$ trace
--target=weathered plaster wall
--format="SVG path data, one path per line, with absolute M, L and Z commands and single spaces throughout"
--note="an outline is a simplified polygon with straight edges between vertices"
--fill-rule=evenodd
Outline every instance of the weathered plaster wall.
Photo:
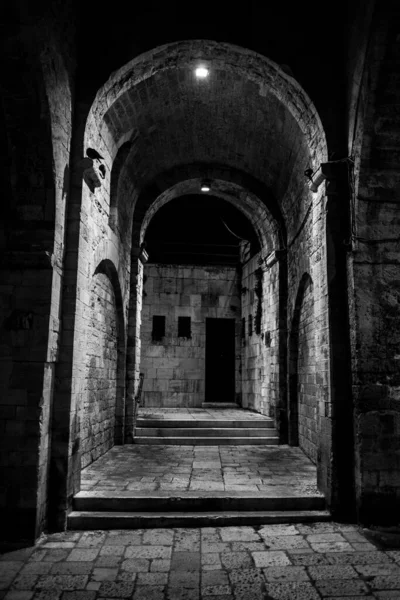
M 141 333 L 142 344 L 141 365 L 140 370 L 144 373 L 143 406 L 188 407 L 199 407 L 205 399 L 205 370 L 206 318 L 236 318 L 236 381 L 237 399 L 240 400 L 239 366 L 240 362 L 240 301 L 237 270 L 230 267 L 173 266 L 149 264 L 144 269 L 143 301 Z M 152 341 L 152 315 L 164 315 L 166 319 L 166 336 L 159 342 Z M 191 318 L 192 339 L 178 337 L 178 316 L 187 316 Z

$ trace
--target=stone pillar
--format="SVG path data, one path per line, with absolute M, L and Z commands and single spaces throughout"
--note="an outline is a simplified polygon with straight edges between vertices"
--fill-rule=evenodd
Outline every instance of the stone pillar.
M 326 226 L 328 293 L 330 344 L 330 402 L 325 402 L 325 410 L 321 417 L 321 438 L 318 477 L 320 488 L 325 492 L 328 504 L 335 518 L 342 519 L 355 519 L 354 476 L 354 457 L 353 406 L 351 390 L 351 362 L 349 324 L 346 261 L 350 236 L 348 162 L 344 160 L 320 165 L 326 181 Z

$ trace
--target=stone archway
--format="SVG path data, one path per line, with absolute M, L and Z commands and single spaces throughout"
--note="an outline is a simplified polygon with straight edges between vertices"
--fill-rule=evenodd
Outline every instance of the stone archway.
M 127 344 L 140 349 L 140 331 L 135 314 L 136 300 L 141 294 L 140 225 L 151 203 L 172 187 L 211 173 L 214 181 L 241 187 L 240 197 L 232 199 L 256 223 L 263 245 L 260 258 L 270 279 L 265 278 L 265 293 L 270 282 L 270 301 L 265 307 L 274 318 L 263 322 L 257 334 L 263 343 L 265 361 L 273 355 L 274 375 L 262 382 L 271 397 L 276 420 L 284 422 L 286 411 L 286 357 L 287 299 L 294 296 L 302 271 L 299 258 L 304 253 L 312 264 L 312 276 L 318 283 L 318 326 L 324 329 L 326 273 L 323 252 L 313 252 L 324 242 L 325 222 L 321 189 L 313 196 L 304 175 L 304 166 L 316 170 L 327 157 L 326 141 L 321 123 L 312 103 L 298 83 L 265 57 L 236 46 L 204 40 L 195 40 L 169 44 L 138 57 L 114 74 L 98 93 L 88 116 L 82 148 L 93 147 L 103 156 L 106 169 L 103 184 L 94 191 L 83 185 L 80 213 L 77 276 L 77 288 L 81 291 L 74 319 L 77 330 L 84 329 L 84 308 L 87 291 L 85 248 L 89 248 L 102 260 L 98 249 L 106 245 L 108 254 L 114 257 L 122 294 L 123 311 L 130 311 Z M 80 390 L 83 375 L 79 363 L 82 351 L 77 337 L 74 343 L 73 389 Z M 208 63 L 211 74 L 208 88 L 195 81 L 192 69 L 200 60 Z M 127 368 L 132 384 L 127 390 L 130 403 L 135 392 L 139 366 L 135 353 L 127 359 Z M 72 425 L 70 448 L 75 449 L 71 464 L 76 465 L 79 449 L 77 427 Z M 79 397 L 72 392 L 71 405 L 79 412 Z M 120 147 L 122 151 L 113 171 L 113 164 Z M 124 426 L 129 441 L 129 417 Z M 264 377 L 260 364 L 253 371 Z M 79 486 L 78 476 L 74 479 L 75 489 Z

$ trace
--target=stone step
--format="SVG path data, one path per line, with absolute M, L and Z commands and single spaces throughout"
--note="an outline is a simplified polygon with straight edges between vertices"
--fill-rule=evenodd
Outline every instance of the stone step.
M 139 437 L 145 436 L 150 437 L 220 437 L 276 437 L 276 433 L 274 429 L 262 428 L 221 428 L 217 427 L 207 428 L 171 428 L 173 427 L 161 428 L 136 427 L 136 436 Z
M 143 418 L 138 418 L 136 424 L 136 428 L 200 428 L 211 428 L 215 427 L 220 428 L 262 428 L 273 429 L 275 426 L 274 420 L 266 417 L 265 418 L 248 420 L 244 419 L 239 420 L 225 419 L 205 419 L 201 420 L 185 419 L 165 419 Z
M 171 492 L 167 491 L 149 492 L 117 492 L 97 491 L 86 492 L 82 491 L 75 495 L 73 502 L 73 510 L 80 511 L 155 512 L 195 512 L 246 511 L 272 511 L 325 510 L 325 499 L 321 494 L 307 495 L 284 495 L 247 492 L 214 492 L 210 491 L 194 492 Z
M 202 437 L 198 436 L 186 437 L 157 437 L 143 436 L 135 437 L 133 441 L 134 444 L 154 445 L 179 445 L 202 446 L 238 445 L 279 445 L 279 439 L 277 435 L 270 437 Z
M 99 530 L 153 528 L 188 527 L 205 527 L 209 526 L 220 527 L 224 526 L 255 525 L 286 523 L 304 523 L 330 521 L 332 517 L 328 511 L 319 510 L 272 511 L 233 511 L 215 512 L 211 511 L 197 512 L 137 512 L 103 511 L 72 511 L 67 518 L 67 528 L 71 530 Z

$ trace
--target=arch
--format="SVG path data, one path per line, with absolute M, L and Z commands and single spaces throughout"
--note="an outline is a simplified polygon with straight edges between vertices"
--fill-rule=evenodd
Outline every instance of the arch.
M 121 291 L 117 271 L 114 264 L 108 259 L 104 259 L 98 264 L 93 273 L 90 289 L 90 303 L 87 321 L 88 332 L 87 340 L 88 348 L 86 354 L 88 358 L 87 369 L 87 394 L 86 403 L 89 413 L 94 413 L 94 418 L 86 413 L 82 404 L 80 417 L 82 436 L 82 467 L 86 466 L 115 444 L 122 444 L 124 440 L 125 394 L 125 332 Z M 100 337 L 91 340 L 90 331 Z M 114 405 L 110 414 L 110 403 Z M 102 403 L 99 408 L 99 397 Z M 110 308 L 110 302 L 115 305 Z M 112 389 L 115 384 L 115 393 Z
M 289 399 L 288 403 L 289 423 L 289 444 L 295 446 L 299 445 L 299 380 L 298 365 L 299 357 L 300 327 L 301 313 L 305 296 L 308 289 L 312 289 L 313 283 L 311 277 L 308 273 L 304 273 L 300 281 L 294 307 L 289 338 L 289 354 L 288 377 L 288 387 Z
M 113 179 L 110 197 L 110 222 L 114 227 L 117 213 L 121 236 L 130 235 L 129 215 L 143 190 L 154 182 L 158 185 L 159 172 L 181 168 L 186 156 L 199 164 L 207 156 L 208 166 L 218 166 L 223 158 L 225 169 L 235 170 L 248 152 L 248 163 L 243 171 L 258 179 L 267 187 L 275 187 L 274 194 L 280 201 L 285 195 L 288 210 L 299 205 L 298 196 L 308 190 L 303 174 L 305 163 L 315 170 L 327 157 L 326 139 L 319 117 L 311 101 L 299 84 L 276 64 L 264 56 L 235 45 L 206 40 L 185 40 L 164 45 L 142 54 L 114 73 L 98 93 L 88 115 L 83 145 L 97 147 L 104 157 Z M 191 69 L 200 59 L 210 63 L 217 74 L 213 84 L 223 90 L 230 89 L 239 80 L 246 98 L 254 99 L 257 118 L 241 121 L 250 141 L 255 138 L 245 150 L 240 148 L 235 136 L 237 132 L 231 127 L 231 138 L 221 143 L 226 150 L 213 156 L 203 143 L 208 134 L 190 128 L 194 122 L 189 113 L 184 113 L 163 142 L 160 128 L 174 122 L 175 114 L 184 109 L 177 104 L 175 112 L 162 117 L 159 113 L 161 103 L 156 104 L 156 116 L 151 113 L 155 100 L 167 87 L 172 86 L 180 103 L 185 101 L 185 89 L 193 90 Z M 267 144 L 269 128 L 261 126 L 269 114 L 268 110 L 275 111 L 269 126 L 274 131 L 274 143 Z M 185 145 L 200 135 L 202 151 L 197 151 L 197 158 Z M 225 98 L 223 111 L 231 110 L 229 99 Z M 190 79 L 190 86 L 180 90 L 180 83 L 187 85 Z M 163 105 L 171 105 L 170 99 L 166 97 Z M 259 146 L 262 152 L 254 151 Z M 116 189 L 122 192 L 115 196 Z M 293 176 L 298 183 L 293 184 Z M 230 77 L 229 84 L 224 80 Z
M 252 225 L 257 235 L 260 246 L 270 250 L 279 248 L 281 244 L 280 236 L 281 232 L 262 201 L 256 196 L 242 187 L 230 181 L 225 181 L 221 179 L 213 179 L 212 184 L 212 195 L 220 198 L 230 203 L 243 213 Z M 163 206 L 175 198 L 181 196 L 199 193 L 201 178 L 195 178 L 186 180 L 180 180 L 162 193 L 151 202 L 149 197 L 147 210 L 140 224 L 140 230 L 137 225 L 134 219 L 132 246 L 135 247 L 143 242 L 146 230 L 157 211 Z

